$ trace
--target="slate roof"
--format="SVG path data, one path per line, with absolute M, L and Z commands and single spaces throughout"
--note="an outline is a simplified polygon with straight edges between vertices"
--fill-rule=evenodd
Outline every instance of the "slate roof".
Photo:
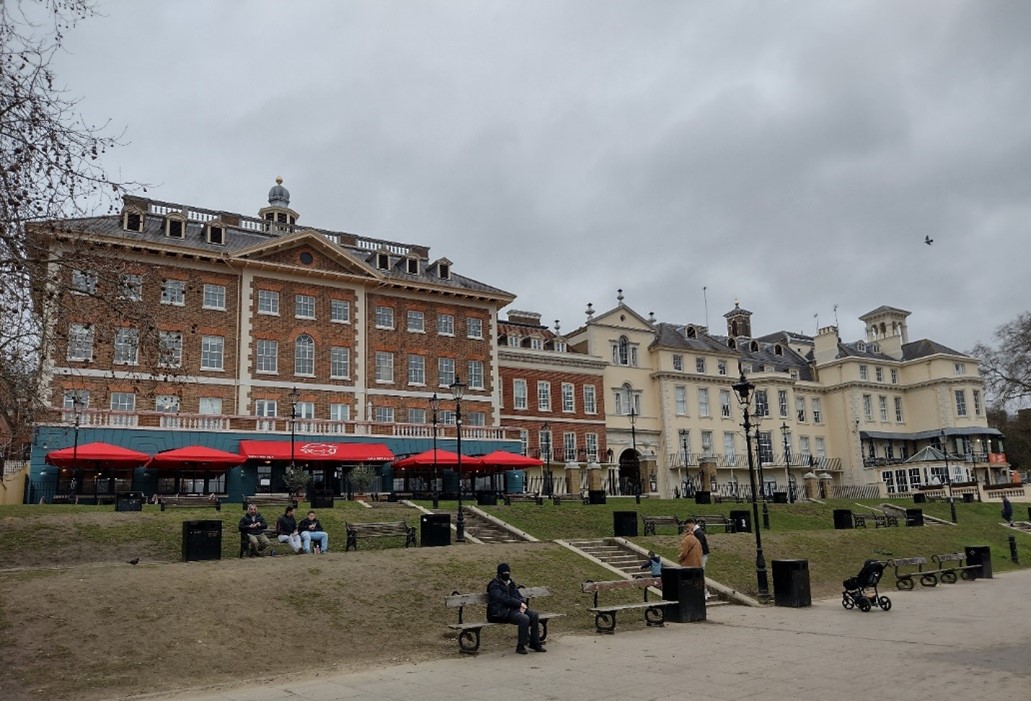
M 130 203 L 152 208 L 144 217 L 143 231 L 138 232 L 124 230 L 122 214 L 36 223 L 33 228 L 44 233 L 48 226 L 63 232 L 77 232 L 133 243 L 151 244 L 156 247 L 178 249 L 219 256 L 226 254 L 234 255 L 244 250 L 300 232 L 311 231 L 323 236 L 327 242 L 347 252 L 358 260 L 369 262 L 378 251 L 385 250 L 390 254 L 390 267 L 376 272 L 390 279 L 455 289 L 471 293 L 514 299 L 514 294 L 473 279 L 455 273 L 452 266 L 449 278 L 442 278 L 434 273 L 428 247 L 363 237 L 354 234 L 298 225 L 273 225 L 273 230 L 262 230 L 268 223 L 260 219 L 231 213 L 187 207 L 133 197 Z M 183 238 L 170 238 L 163 233 L 166 214 L 175 214 L 180 208 L 188 214 Z M 218 218 L 225 227 L 225 243 L 221 245 L 207 242 L 205 225 Z M 419 274 L 409 273 L 403 262 L 408 255 L 420 259 Z
M 964 357 L 971 357 L 963 353 L 959 352 L 944 345 L 928 339 L 923 339 L 902 345 L 903 357 L 906 361 L 938 354 L 943 354 Z

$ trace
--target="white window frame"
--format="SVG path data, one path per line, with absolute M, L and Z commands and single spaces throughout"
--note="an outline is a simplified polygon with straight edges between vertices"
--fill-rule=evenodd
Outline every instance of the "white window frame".
M 456 363 L 454 358 L 438 358 L 438 387 L 447 388 L 454 382 L 456 373 Z
M 261 315 L 279 316 L 279 291 L 259 289 L 257 295 L 257 313 Z
M 295 340 L 294 349 L 294 375 L 306 377 L 314 377 L 315 373 L 315 361 L 316 345 L 313 337 L 307 334 L 302 334 Z
M 484 365 L 483 361 L 477 360 L 469 360 L 467 363 L 467 385 L 469 389 L 480 390 L 485 389 L 484 380 Z
M 331 314 L 330 323 L 350 324 L 350 302 L 345 300 L 332 299 L 330 312 Z
M 379 329 L 390 330 L 394 330 L 394 308 L 384 305 L 379 305 L 375 307 L 375 328 Z
M 528 407 L 528 399 L 527 380 L 520 378 L 515 378 L 512 385 L 513 399 L 513 410 L 526 410 Z
M 394 375 L 393 354 L 389 352 L 377 351 L 375 354 L 375 382 L 381 384 L 389 384 L 394 382 Z
M 185 306 L 185 290 L 186 282 L 182 280 L 166 279 L 162 283 L 162 287 L 160 303 L 163 305 L 180 306 Z
M 425 386 L 426 382 L 425 362 L 426 360 L 425 356 L 409 354 L 407 361 L 407 384 L 417 386 Z
M 269 339 L 257 339 L 255 346 L 255 374 L 278 374 L 278 341 Z M 271 361 L 271 368 L 267 367 L 269 361 Z
M 562 411 L 566 413 L 575 413 L 575 386 L 573 383 L 563 382 L 560 388 L 562 407 Z
M 455 317 L 451 314 L 438 314 L 437 321 L 437 331 L 438 335 L 454 337 L 455 333 Z
M 141 301 L 143 294 L 142 292 L 143 280 L 142 276 L 137 274 L 124 274 L 119 277 L 118 299 L 133 301 Z
M 210 371 L 224 371 L 224 357 L 225 341 L 224 337 L 218 336 L 202 336 L 201 341 L 201 350 L 200 369 Z
M 537 383 L 537 403 L 539 411 L 551 411 L 551 385 L 550 381 L 539 380 Z
M 330 350 L 330 377 L 333 379 L 350 379 L 350 348 L 343 346 L 332 346 Z
M 295 318 L 307 320 L 316 320 L 316 299 L 314 296 L 305 294 L 297 294 L 295 297 Z
M 139 358 L 139 334 L 137 329 L 129 327 L 119 327 L 115 332 L 113 347 L 113 364 L 118 365 L 127 365 L 134 366 L 138 364 Z
M 425 316 L 424 312 L 416 310 L 408 310 L 406 314 L 406 330 L 411 333 L 425 333 Z
M 730 390 L 721 389 L 720 392 L 721 418 L 732 418 L 732 411 L 731 406 L 732 406 Z
M 176 331 L 159 331 L 159 348 L 158 367 L 180 368 L 182 364 L 183 346 L 183 333 Z
M 467 338 L 480 340 L 483 339 L 483 320 L 478 318 L 471 317 L 467 317 L 466 321 L 467 331 Z
M 672 365 L 674 371 L 683 371 L 683 354 L 673 354 L 672 359 Z
M 687 416 L 687 386 L 679 385 L 674 386 L 675 408 L 676 415 L 681 416 Z
M 583 386 L 583 397 L 584 413 L 586 414 L 593 415 L 597 413 L 597 395 L 595 385 L 588 384 Z
M 226 310 L 226 287 L 222 285 L 218 285 L 207 283 L 203 284 L 202 303 L 202 309 L 224 311 Z
M 112 392 L 110 396 L 110 407 L 111 411 L 126 412 L 130 412 L 135 411 L 136 403 L 136 394 L 129 392 Z
M 708 388 L 698 388 L 697 394 L 699 417 L 710 417 L 710 409 L 709 392 Z

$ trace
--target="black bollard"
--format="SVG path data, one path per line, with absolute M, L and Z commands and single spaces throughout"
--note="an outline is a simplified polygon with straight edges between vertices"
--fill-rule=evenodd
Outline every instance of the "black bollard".
M 1011 562 L 1019 564 L 1017 548 L 1015 536 L 1011 535 L 1008 538 L 1010 552 Z

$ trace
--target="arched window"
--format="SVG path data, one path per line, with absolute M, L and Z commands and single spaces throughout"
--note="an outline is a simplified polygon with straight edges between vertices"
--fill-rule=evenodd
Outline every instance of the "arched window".
M 633 411 L 636 415 L 640 415 L 640 401 L 639 394 L 635 392 L 629 383 L 625 383 L 621 388 L 617 396 L 617 413 L 621 415 L 629 415 Z
M 295 374 L 300 375 L 314 375 L 314 365 L 315 343 L 311 336 L 305 334 L 298 337 L 295 343 Z
M 618 362 L 621 365 L 629 365 L 629 341 L 627 337 L 621 335 L 619 342 L 618 351 L 619 349 Z
M 687 328 L 687 332 L 686 334 L 687 338 L 695 338 L 697 337 L 697 333 L 694 327 L 689 327 Z

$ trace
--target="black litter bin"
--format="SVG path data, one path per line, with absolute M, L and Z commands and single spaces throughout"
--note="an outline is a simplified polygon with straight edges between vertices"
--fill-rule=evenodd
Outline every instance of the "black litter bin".
M 662 582 L 662 599 L 677 602 L 666 606 L 664 612 L 664 621 L 682 623 L 706 620 L 704 569 L 700 568 L 663 567 L 661 572 Z
M 812 606 L 809 572 L 809 564 L 807 560 L 772 560 L 772 570 L 774 590 L 774 601 L 777 606 L 798 608 Z
M 975 495 L 972 493 L 962 493 L 962 499 L 963 503 L 974 503 L 975 499 Z
M 989 579 L 993 578 L 990 546 L 965 546 L 966 565 L 980 566 L 980 571 L 976 570 L 971 570 L 978 577 Z
M 605 490 L 588 490 L 588 503 L 592 505 L 599 504 L 606 504 L 606 494 Z
M 729 518 L 732 523 L 732 532 L 752 532 L 751 521 L 751 512 L 747 510 L 733 510 L 729 512 Z M 702 518 L 704 521 L 704 514 Z
M 613 511 L 613 522 L 614 536 L 619 537 L 638 537 L 637 511 Z
M 711 504 L 711 492 L 705 491 L 698 491 L 694 493 L 695 504 Z
M 840 530 L 847 530 L 855 528 L 854 527 L 853 513 L 848 509 L 835 509 L 833 512 L 833 518 L 834 528 Z
M 773 492 L 773 503 L 788 503 L 788 492 Z
M 182 525 L 182 561 L 220 560 L 222 551 L 221 543 L 223 522 L 219 520 L 201 520 L 197 521 L 184 521 Z
M 477 505 L 484 506 L 484 505 L 491 506 L 497 505 L 497 493 L 493 491 L 485 490 L 476 492 L 476 497 Z
M 922 509 L 912 508 L 906 508 L 906 525 L 910 527 L 922 527 L 924 524 L 923 514 Z
M 921 492 L 913 493 L 913 499 L 914 503 L 926 503 L 927 499 L 926 494 Z
M 422 547 L 450 546 L 451 542 L 451 519 L 450 514 L 439 514 L 434 513 L 420 515 L 420 543 Z
M 116 495 L 115 508 L 115 512 L 143 511 L 144 495 L 140 492 L 121 492 Z

